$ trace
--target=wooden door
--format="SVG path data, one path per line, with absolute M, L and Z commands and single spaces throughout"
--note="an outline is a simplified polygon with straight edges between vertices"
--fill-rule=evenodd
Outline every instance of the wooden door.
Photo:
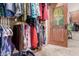
M 49 6 L 49 15 L 50 17 L 49 17 L 49 23 L 48 23 L 49 30 L 48 30 L 48 44 L 59 45 L 59 46 L 67 47 L 67 28 L 66 28 L 66 24 L 67 24 L 67 4 L 64 4 L 64 5 L 57 7 L 54 8 L 52 7 L 53 4 L 51 6 Z M 57 24 L 57 21 L 54 20 L 58 20 L 61 19 L 62 21 L 59 24 Z M 56 11 L 58 14 L 56 14 Z M 57 9 L 59 9 L 59 11 Z M 62 11 L 63 10 L 63 11 Z M 61 17 L 61 18 L 60 18 Z M 58 22 L 59 22 L 59 21 Z M 55 23 L 56 22 L 56 23 Z

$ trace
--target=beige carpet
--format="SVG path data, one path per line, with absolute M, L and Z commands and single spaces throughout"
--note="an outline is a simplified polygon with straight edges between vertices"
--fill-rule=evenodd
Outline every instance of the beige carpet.
M 72 36 L 74 36 L 72 38 L 74 39 L 69 39 L 68 42 L 68 48 L 58 46 L 54 45 L 51 45 L 49 44 L 42 48 L 43 49 L 35 54 L 38 56 L 79 56 L 79 32 L 72 32 Z
M 35 54 L 38 56 L 79 56 L 79 48 L 68 48 L 57 46 L 48 44 L 48 45 L 42 48 L 43 49 Z
M 72 39 L 69 39 L 68 42 L 68 47 L 75 47 L 73 48 L 79 47 L 79 32 L 72 32 Z

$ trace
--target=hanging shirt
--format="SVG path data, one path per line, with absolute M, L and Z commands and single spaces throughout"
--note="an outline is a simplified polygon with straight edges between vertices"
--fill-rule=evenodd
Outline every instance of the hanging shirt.
M 21 17 L 19 16 L 23 15 L 23 10 L 24 6 L 23 8 L 23 3 L 16 3 L 16 12 L 15 16 L 17 17 Z
M 31 3 L 31 17 L 36 18 L 37 17 L 36 8 L 36 4 L 35 3 Z
M 1 54 L 1 53 L 2 41 L 3 30 L 1 26 L 0 27 L 0 56 Z
M 15 15 L 15 11 L 16 7 L 15 9 L 15 3 L 6 3 L 5 6 L 6 17 L 11 17 Z
M 30 34 L 31 36 L 30 31 L 30 26 L 28 24 L 24 23 L 25 24 L 19 24 L 14 26 L 13 30 L 14 36 L 13 34 L 12 42 L 14 43 L 15 47 L 17 50 L 21 50 L 29 48 L 31 48 L 31 39 Z
M 40 14 L 39 3 L 31 3 L 31 16 L 34 18 L 38 18 L 36 17 L 40 16 Z
M 0 16 L 5 16 L 5 11 L 4 4 L 2 3 L 0 3 Z
M 37 17 L 40 16 L 40 10 L 39 3 L 35 3 L 36 5 L 36 9 Z
M 19 43 L 20 35 L 19 37 L 20 29 L 20 25 L 16 26 L 18 25 L 14 25 L 13 27 L 13 31 L 12 42 L 15 46 L 16 49 L 19 50 Z
M 28 3 L 26 5 L 26 14 L 29 16 L 31 16 L 31 5 L 32 4 Z
M 46 38 L 45 27 L 46 26 L 42 25 L 42 29 L 43 37 L 43 43 L 45 46 L 46 42 Z
M 21 24 L 22 28 L 21 27 L 22 31 L 21 33 L 22 35 L 20 36 L 24 36 L 20 39 L 22 40 L 21 43 L 23 43 L 23 49 L 31 48 L 31 38 L 30 34 L 31 36 L 30 31 L 30 26 L 27 24 Z
M 24 33 L 25 31 L 25 36 L 27 43 L 26 41 L 27 45 L 27 48 L 31 48 L 31 37 L 30 26 L 27 24 L 26 24 L 24 29 L 25 29 Z
M 24 15 L 24 21 L 26 21 L 27 17 L 27 4 L 25 2 L 23 5 L 25 7 L 23 9 L 24 13 L 23 11 Z
M 10 33 L 9 29 L 2 27 L 3 31 L 2 32 L 2 36 L 1 41 L 2 39 L 1 43 L 2 41 L 1 48 L 1 56 L 6 56 L 11 55 L 11 49 L 12 51 L 11 46 L 11 38 L 8 36 L 10 36 L 9 32 Z
M 40 3 L 40 20 L 43 21 L 47 20 L 48 18 L 48 13 L 47 4 L 45 3 Z
M 43 34 L 43 28 L 41 24 L 39 24 L 39 46 L 42 46 L 43 44 L 44 37 Z

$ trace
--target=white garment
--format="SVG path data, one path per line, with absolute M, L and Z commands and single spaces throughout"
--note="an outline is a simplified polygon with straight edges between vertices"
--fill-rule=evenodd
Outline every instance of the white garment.
M 16 12 L 15 16 L 18 17 L 22 15 L 23 13 L 23 4 L 21 3 L 17 3 L 16 6 Z
M 15 12 L 15 7 L 13 3 L 6 3 L 6 9 L 12 11 L 14 14 Z
M 40 16 L 40 12 L 39 3 L 34 3 L 36 4 L 36 8 L 37 16 Z
M 27 3 L 26 6 L 26 11 L 27 15 L 29 15 L 30 17 L 31 13 L 30 3 Z
M 30 26 L 28 24 L 23 24 L 23 30 L 24 42 L 24 49 L 31 48 L 31 37 L 30 34 L 31 36 L 30 31 Z M 26 25 L 26 29 L 25 30 L 25 25 Z

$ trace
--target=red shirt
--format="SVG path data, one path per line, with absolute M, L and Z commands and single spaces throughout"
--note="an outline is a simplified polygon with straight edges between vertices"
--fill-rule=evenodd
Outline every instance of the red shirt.
M 32 48 L 37 48 L 38 42 L 37 32 L 35 27 L 33 26 L 31 26 L 31 40 Z

